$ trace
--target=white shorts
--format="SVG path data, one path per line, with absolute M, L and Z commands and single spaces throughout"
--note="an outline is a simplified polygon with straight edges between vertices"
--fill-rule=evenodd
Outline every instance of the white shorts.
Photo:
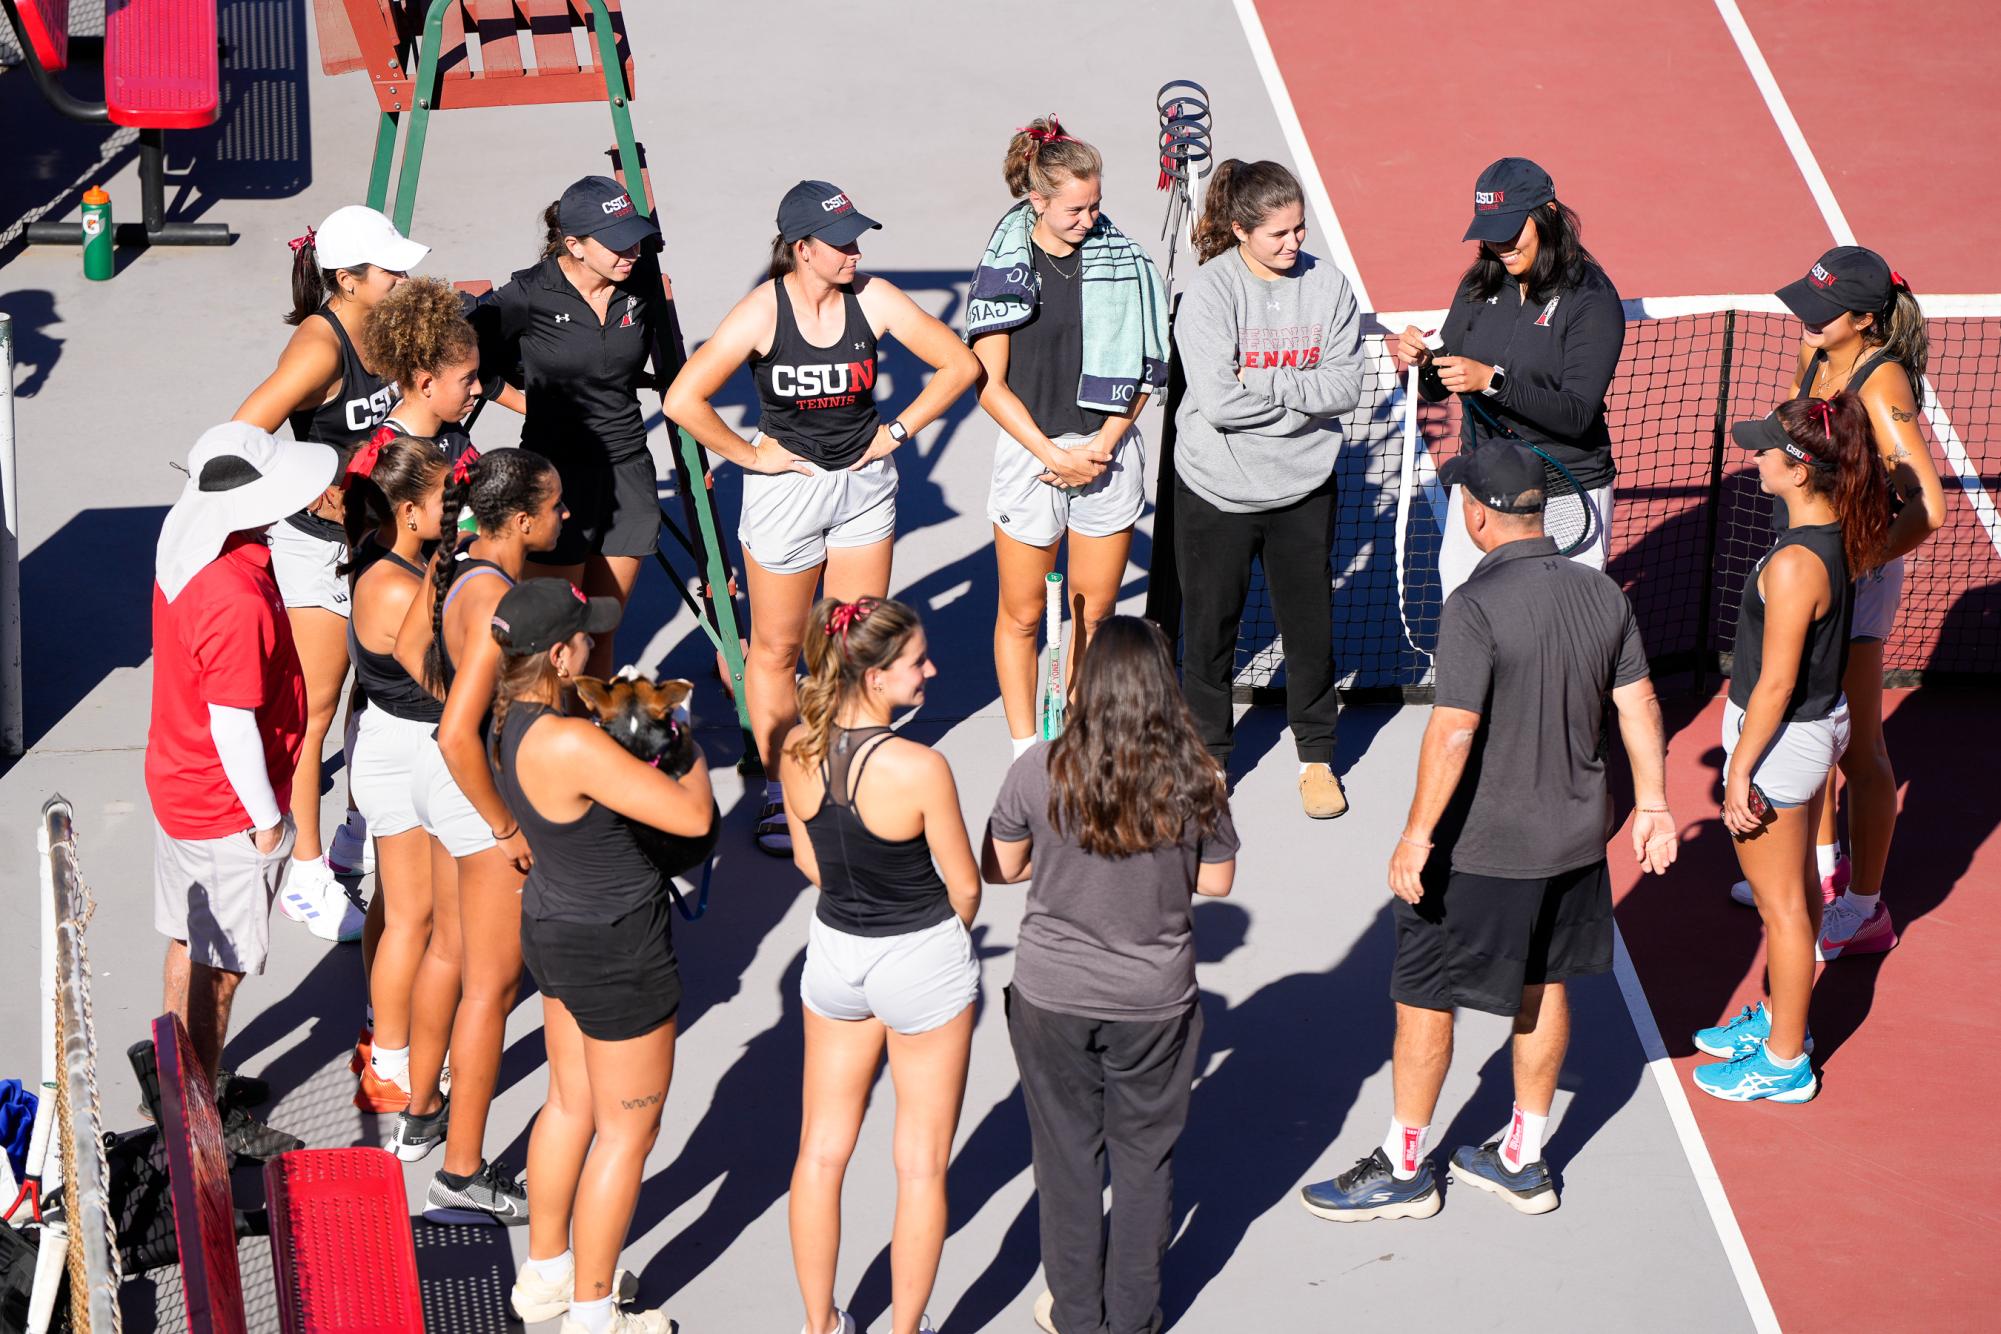
M 497 845 L 490 827 L 453 780 L 436 740 L 427 734 L 417 750 L 411 772 L 411 806 L 421 826 L 441 843 L 453 858 L 467 858 Z
M 397 717 L 373 705 L 359 711 L 350 761 L 349 792 L 373 837 L 392 837 L 420 826 L 413 800 L 413 775 L 417 756 L 425 747 L 436 748 L 430 736 L 436 725 Z
M 1484 556 L 1466 530 L 1463 506 L 1463 485 L 1450 488 L 1438 557 L 1438 566 L 1441 585 L 1440 602 L 1466 581 Z M 1585 544 L 1570 554 L 1570 559 L 1600 570 L 1605 569 L 1614 508 L 1614 483 L 1584 492 L 1595 513 L 1591 531 Z
M 1031 452 L 1003 430 L 996 441 L 987 514 L 989 519 L 1016 540 L 1034 547 L 1051 547 L 1069 530 L 1086 537 L 1105 537 L 1130 529 L 1144 511 L 1146 456 L 1142 434 L 1134 425 L 1119 440 L 1110 463 L 1088 487 L 1076 490 L 1039 481 L 1046 468 Z M 1084 434 L 1058 436 L 1052 442 L 1067 449 L 1083 445 L 1094 437 Z
M 828 470 L 808 462 L 814 473 L 743 474 L 743 493 L 738 538 L 761 567 L 773 573 L 790 574 L 811 569 L 826 561 L 828 548 L 867 546 L 894 536 L 898 477 L 893 461 L 886 456 L 855 469 Z
M 1900 604 L 1905 572 L 1905 557 L 1899 556 L 1854 581 L 1855 600 L 1853 608 L 1850 641 L 1882 642 L 1888 639 L 1893 631 Z
M 915 1035 L 935 1029 L 952 1020 L 978 997 L 979 970 L 968 933 L 956 915 L 921 931 L 885 937 L 857 936 L 826 925 L 815 915 L 809 926 L 809 941 L 800 984 L 804 1007 L 831 1020 L 854 1021 L 874 1017 L 899 1035 Z
M 349 580 L 336 571 L 347 560 L 348 550 L 344 543 L 330 542 L 303 531 L 283 519 L 268 528 L 268 541 L 272 554 L 272 570 L 286 608 L 321 608 L 345 618 L 349 616 Z
M 261 974 L 269 954 L 271 907 L 288 874 L 296 834 L 290 814 L 284 816 L 282 837 L 272 853 L 259 853 L 248 830 L 210 839 L 177 839 L 155 824 L 155 927 L 167 939 L 185 941 L 191 961 L 217 970 L 241 974 Z
M 1784 723 L 1752 771 L 1752 780 L 1774 808 L 1798 807 L 1812 800 L 1826 781 L 1830 770 L 1849 746 L 1850 715 L 1845 695 L 1825 719 Z M 1722 724 L 1722 739 L 1725 752 L 1724 779 L 1728 780 L 1734 752 L 1745 723 L 1745 710 L 1728 701 Z

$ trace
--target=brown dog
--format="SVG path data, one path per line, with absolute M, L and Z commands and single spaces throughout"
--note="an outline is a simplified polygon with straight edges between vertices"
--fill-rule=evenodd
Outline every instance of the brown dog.
M 575 682 L 578 697 L 602 729 L 633 755 L 676 778 L 690 772 L 699 753 L 688 714 L 681 708 L 692 692 L 692 683 L 682 678 L 658 683 L 639 677 L 635 669 L 629 668 L 611 680 L 580 676 Z M 627 820 L 641 851 L 667 878 L 682 874 L 707 861 L 718 839 L 719 810 L 712 805 L 710 824 L 705 834 L 691 837 L 672 834 Z

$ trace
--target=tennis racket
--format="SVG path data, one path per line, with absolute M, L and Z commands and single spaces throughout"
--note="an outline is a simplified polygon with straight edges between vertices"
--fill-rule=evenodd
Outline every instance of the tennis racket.
M 1545 475 L 1543 520 L 1546 535 L 1554 541 L 1560 554 L 1567 556 L 1584 547 L 1591 540 L 1596 520 L 1595 510 L 1584 489 L 1566 467 L 1541 448 L 1523 439 L 1493 416 L 1473 396 L 1461 394 L 1460 399 L 1498 435 L 1514 440 L 1530 449 L 1543 462 Z
M 1051 572 L 1045 578 L 1046 620 L 1046 637 L 1048 645 L 1048 666 L 1041 711 L 1040 738 L 1051 742 L 1062 734 L 1064 716 L 1062 609 L 1064 579 L 1060 573 Z

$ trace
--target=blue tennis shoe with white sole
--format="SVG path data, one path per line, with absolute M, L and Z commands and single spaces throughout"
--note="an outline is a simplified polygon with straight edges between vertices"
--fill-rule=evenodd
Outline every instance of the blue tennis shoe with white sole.
M 1413 1179 L 1401 1180 L 1394 1175 L 1385 1152 L 1379 1147 L 1352 1168 L 1329 1181 L 1310 1184 L 1301 1188 L 1301 1205 L 1317 1217 L 1333 1221 L 1429 1217 L 1438 1213 L 1443 1201 L 1428 1157 L 1420 1164 Z
M 1696 1086 L 1704 1092 L 1722 1100 L 1744 1102 L 1767 1100 L 1788 1103 L 1806 1103 L 1818 1092 L 1818 1080 L 1810 1060 L 1803 1058 L 1790 1069 L 1774 1062 L 1762 1040 L 1748 1054 L 1726 1061 L 1697 1067 L 1692 1075 Z
M 1732 1060 L 1749 1054 L 1769 1038 L 1771 1030 L 1770 1016 L 1765 1003 L 1761 1002 L 1754 1006 L 1746 1006 L 1733 1018 L 1721 1025 L 1698 1030 L 1692 1037 L 1693 1045 L 1702 1053 L 1725 1060 Z M 1804 1050 L 1809 1055 L 1815 1050 L 1810 1032 L 1805 1037 Z

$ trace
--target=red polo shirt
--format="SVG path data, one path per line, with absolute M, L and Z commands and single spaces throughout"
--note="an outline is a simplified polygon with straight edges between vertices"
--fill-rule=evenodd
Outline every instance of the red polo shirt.
M 216 838 L 250 829 L 250 818 L 223 771 L 210 729 L 210 704 L 254 710 L 268 771 L 280 811 L 289 808 L 292 777 L 302 749 L 307 702 L 302 672 L 282 599 L 270 569 L 271 553 L 260 534 L 235 534 L 215 561 L 202 568 L 171 603 L 156 582 L 153 595 L 154 682 L 144 777 L 156 817 L 169 836 L 186 839 Z

